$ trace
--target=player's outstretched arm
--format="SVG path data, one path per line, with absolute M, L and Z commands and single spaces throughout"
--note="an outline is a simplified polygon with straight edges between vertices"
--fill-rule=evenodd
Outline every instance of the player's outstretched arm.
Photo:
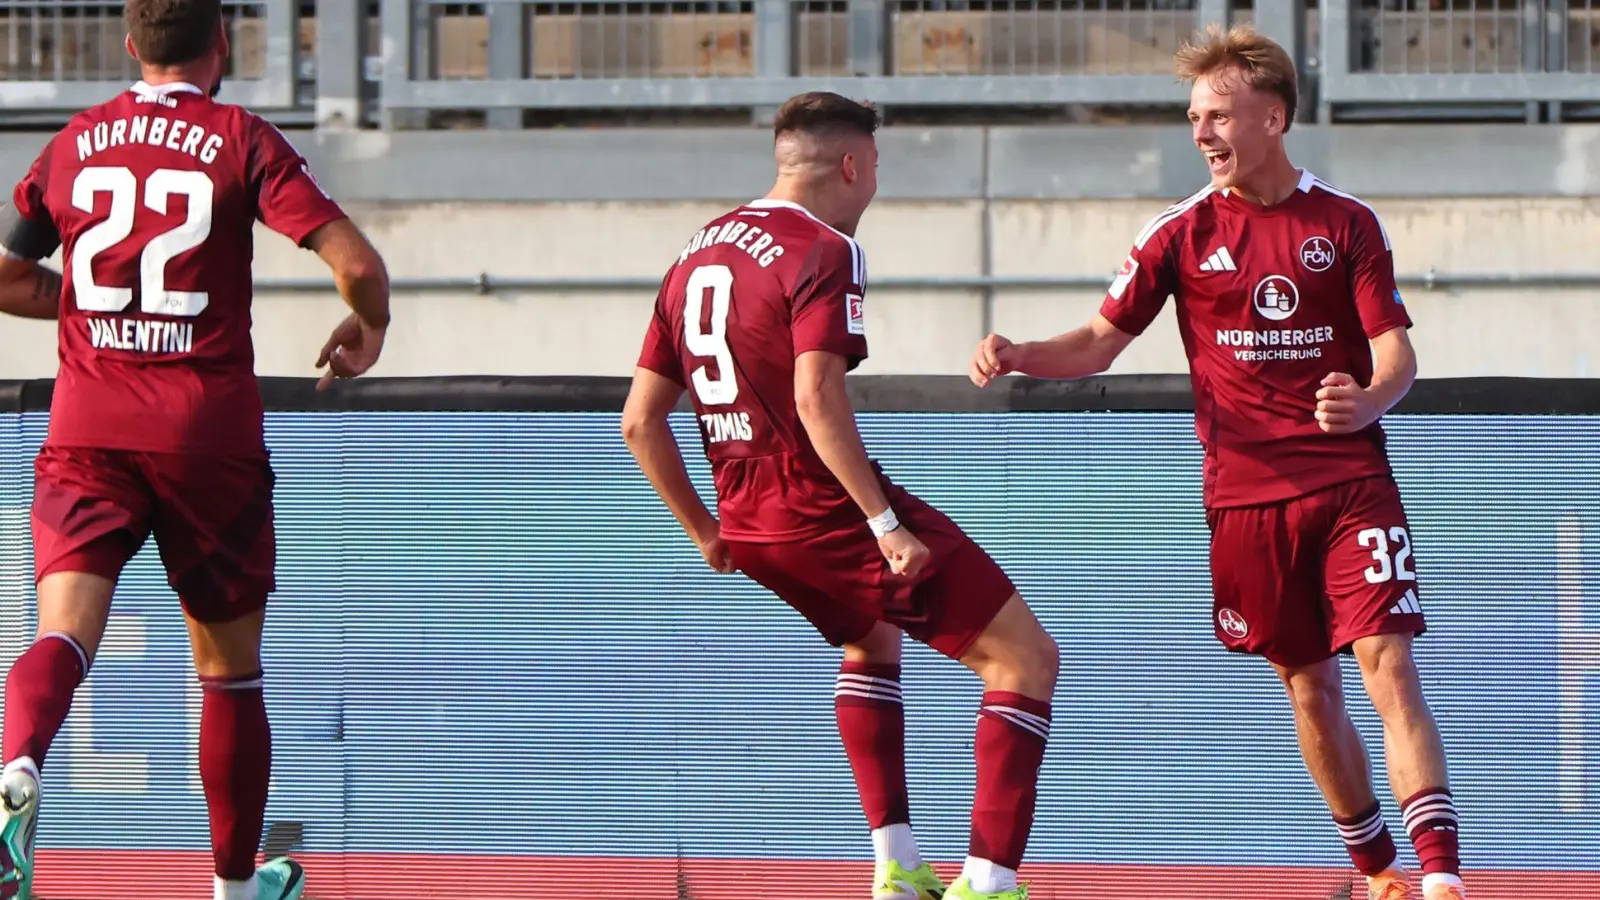
M 985 387 L 996 378 L 1014 372 L 1043 379 L 1068 379 L 1084 377 L 1106 371 L 1136 336 L 1119 329 L 1101 314 L 1097 315 L 1084 326 L 1043 341 L 1013 343 L 999 334 L 991 334 L 979 343 L 968 376 L 978 387 Z
M 862 442 L 846 388 L 847 358 L 828 351 L 813 350 L 801 353 L 795 361 L 795 396 L 797 413 L 817 454 L 867 518 L 892 569 L 896 574 L 910 578 L 916 576 L 928 559 L 929 551 L 908 529 L 902 528 L 889 504 Z
M 668 423 L 668 416 L 683 394 L 683 386 L 647 368 L 637 367 L 622 417 L 622 432 L 625 443 L 658 494 L 714 569 L 725 574 L 735 571 L 727 548 L 720 537 L 719 524 L 707 508 L 689 478 L 681 451 Z
M 11 255 L 0 255 L 0 312 L 19 317 L 46 320 L 58 318 L 63 283 L 61 274 L 45 267 L 35 260 L 24 259 Z
M 365 373 L 376 363 L 381 352 L 390 317 L 388 273 L 381 256 L 355 225 L 348 218 L 340 218 L 320 226 L 305 239 L 305 246 L 314 251 L 330 268 L 338 291 L 353 312 L 333 333 L 319 355 L 316 366 L 329 368 L 317 386 L 319 390 L 325 389 L 337 378 L 353 378 Z

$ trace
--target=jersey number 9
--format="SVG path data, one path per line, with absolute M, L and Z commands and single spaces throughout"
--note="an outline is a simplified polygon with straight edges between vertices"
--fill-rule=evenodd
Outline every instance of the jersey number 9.
M 721 406 L 733 403 L 739 395 L 734 362 L 727 340 L 727 322 L 730 310 L 733 273 L 727 265 L 713 264 L 698 267 L 691 272 L 685 286 L 684 328 L 685 344 L 691 355 L 716 360 L 717 378 L 711 378 L 703 365 L 691 372 L 691 382 L 696 395 L 703 406 Z M 703 329 L 705 294 L 709 291 L 711 295 L 711 310 L 708 329 Z

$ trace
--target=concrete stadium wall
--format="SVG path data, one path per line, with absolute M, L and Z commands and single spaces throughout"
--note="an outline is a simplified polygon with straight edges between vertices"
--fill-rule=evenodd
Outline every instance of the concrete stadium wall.
M 616 375 L 630 372 L 656 281 L 692 232 L 730 204 L 763 193 L 770 184 L 769 135 L 760 129 L 670 129 L 579 132 L 294 135 L 321 180 L 372 236 L 398 280 L 490 275 L 493 279 L 637 279 L 641 285 L 609 290 L 551 287 L 491 292 L 400 290 L 395 299 L 395 325 L 378 375 Z M 860 230 L 873 278 L 999 277 L 1076 280 L 1073 286 L 980 289 L 873 289 L 867 307 L 873 357 L 861 371 L 882 374 L 958 373 L 988 327 L 1021 339 L 1073 327 L 1089 317 L 1136 231 L 1166 204 L 1199 188 L 1205 177 L 1181 127 L 1010 128 L 891 129 L 883 135 L 883 189 Z M 1291 149 L 1302 164 L 1373 203 L 1389 228 L 1402 277 L 1533 277 L 1533 283 L 1406 289 L 1424 376 L 1590 377 L 1592 336 L 1599 332 L 1600 128 L 1581 126 L 1296 127 Z M 304 375 L 342 309 L 332 291 L 274 292 L 276 279 L 327 280 L 319 260 L 263 229 L 257 246 L 255 328 L 261 375 Z M 9 352 L 0 359 L 0 378 L 49 377 L 56 366 L 51 324 L 5 321 Z M 1185 361 L 1170 310 L 1118 363 L 1115 374 L 1185 372 Z M 20 177 L 46 136 L 0 136 L 0 174 Z

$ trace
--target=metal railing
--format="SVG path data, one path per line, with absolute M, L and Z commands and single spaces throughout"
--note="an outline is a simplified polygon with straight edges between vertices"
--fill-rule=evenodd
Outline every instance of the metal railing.
M 771 109 L 795 92 L 820 86 L 875 100 L 887 107 L 1126 107 L 1179 105 L 1187 94 L 1171 75 L 1171 54 L 1185 38 L 1208 23 L 1249 20 L 1291 49 L 1303 68 L 1305 119 L 1377 111 L 1391 117 L 1441 111 L 1466 118 L 1511 110 L 1532 119 L 1600 106 L 1600 0 L 559 0 L 314 0 L 226 0 L 234 65 L 223 95 L 279 119 L 313 119 L 319 124 L 367 124 L 381 105 L 386 123 L 399 126 L 431 111 L 482 110 L 492 127 L 521 127 L 525 110 Z M 9 122 L 62 117 L 120 91 L 137 71 L 122 49 L 121 4 L 86 0 L 0 1 L 0 109 Z
M 1594 0 L 1436 0 L 1320 0 L 1325 27 L 1321 37 L 1320 101 L 1323 105 L 1418 106 L 1449 104 L 1459 116 L 1464 105 L 1526 104 L 1530 120 L 1537 121 L 1539 104 L 1600 104 L 1600 9 Z
M 57 120 L 111 97 L 138 77 L 138 66 L 125 50 L 122 4 L 81 0 L 50 0 L 46 2 L 0 1 L 0 108 L 12 121 L 28 115 Z M 289 110 L 296 105 L 295 45 L 298 40 L 295 0 L 222 0 L 232 48 L 230 67 L 219 98 L 266 112 Z

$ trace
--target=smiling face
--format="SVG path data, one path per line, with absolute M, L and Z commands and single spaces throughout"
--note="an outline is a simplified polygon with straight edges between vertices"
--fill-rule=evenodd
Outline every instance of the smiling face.
M 1175 55 L 1176 74 L 1192 84 L 1189 114 L 1195 144 L 1206 159 L 1214 187 L 1238 188 L 1268 180 L 1272 170 L 1289 166 L 1283 152 L 1283 138 L 1292 125 L 1298 102 L 1297 73 L 1293 60 L 1280 45 L 1244 24 L 1225 29 L 1214 24 L 1195 40 L 1185 44 Z
M 1189 113 L 1195 144 L 1206 159 L 1214 187 L 1229 188 L 1250 183 L 1280 154 L 1287 117 L 1286 105 L 1276 94 L 1250 86 L 1239 67 L 1228 65 L 1198 76 L 1193 84 Z

